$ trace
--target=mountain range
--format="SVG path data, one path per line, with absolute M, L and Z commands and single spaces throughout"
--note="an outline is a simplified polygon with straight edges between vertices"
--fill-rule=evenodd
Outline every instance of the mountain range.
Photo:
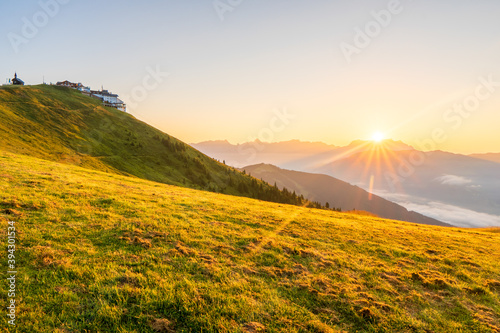
M 269 147 L 278 147 L 279 144 L 256 143 L 262 148 L 253 156 L 254 164 L 263 163 L 272 164 L 285 169 L 328 175 L 355 185 L 414 211 L 441 221 L 464 227 L 487 226 L 500 226 L 500 164 L 490 160 L 496 158 L 496 154 L 485 155 L 481 158 L 440 151 L 422 152 L 400 141 L 387 140 L 379 142 L 357 140 L 344 147 L 338 147 L 315 143 L 302 143 L 296 151 L 289 149 L 281 153 L 271 153 Z M 238 162 L 236 166 L 243 161 L 242 156 L 235 153 L 241 147 L 251 147 L 256 142 L 238 145 L 215 145 L 207 146 L 203 143 L 193 144 L 197 149 L 215 158 Z M 293 145 L 293 141 L 283 143 L 287 146 Z M 319 153 L 316 147 L 324 147 Z
M 194 143 L 190 145 L 206 154 L 219 160 L 224 161 L 229 165 L 236 167 L 243 167 L 251 164 L 262 163 L 266 163 L 280 165 L 290 163 L 308 156 L 331 152 L 339 147 L 319 142 L 304 142 L 297 140 L 273 143 L 263 142 L 257 139 L 256 141 L 234 145 L 225 140 L 207 141 L 199 143 Z
M 243 167 L 252 164 L 263 163 L 272 164 L 294 170 L 306 170 L 321 166 L 327 163 L 350 156 L 355 153 L 369 150 L 374 148 L 377 144 L 371 141 L 356 140 L 352 142 L 347 146 L 341 147 L 320 142 L 305 142 L 297 140 L 270 143 L 261 141 L 257 140 L 240 144 L 232 144 L 226 140 L 207 141 L 203 142 L 189 144 L 193 147 L 218 160 L 224 160 L 229 165 L 236 167 Z M 405 150 L 413 150 L 413 148 L 400 141 L 385 140 L 384 144 L 388 149 L 396 151 Z

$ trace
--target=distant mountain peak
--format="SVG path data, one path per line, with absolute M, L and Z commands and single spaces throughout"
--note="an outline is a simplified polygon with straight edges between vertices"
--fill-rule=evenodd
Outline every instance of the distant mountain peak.
M 330 149 L 338 148 L 338 146 L 332 144 L 328 144 L 320 141 L 306 141 L 295 139 L 284 141 L 271 142 L 263 141 L 257 138 L 253 141 L 245 142 L 237 144 L 232 144 L 227 140 L 209 140 L 190 144 L 193 145 L 211 145 L 220 144 L 236 146 L 245 145 L 257 144 L 269 146 L 285 146 L 294 145 L 301 146 L 322 147 Z
M 396 141 L 392 139 L 386 139 L 380 142 L 376 142 L 371 140 L 363 140 L 359 139 L 351 142 L 347 147 L 352 148 L 360 148 L 364 147 L 369 148 L 379 147 L 383 147 L 390 150 L 415 150 L 413 147 L 401 141 Z
M 207 140 L 209 141 L 204 141 L 196 143 L 189 144 L 192 145 L 199 145 L 201 144 L 210 145 L 222 144 L 227 145 L 233 145 L 227 140 Z

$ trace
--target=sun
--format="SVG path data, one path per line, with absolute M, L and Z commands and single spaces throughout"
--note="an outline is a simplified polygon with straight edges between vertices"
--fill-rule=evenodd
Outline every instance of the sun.
M 372 141 L 379 143 L 380 142 L 385 139 L 383 138 L 385 137 L 383 133 L 379 132 L 375 132 L 372 137 Z

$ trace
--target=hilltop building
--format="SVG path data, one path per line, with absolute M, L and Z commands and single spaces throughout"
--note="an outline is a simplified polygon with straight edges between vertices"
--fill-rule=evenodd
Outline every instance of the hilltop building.
M 111 107 L 115 108 L 121 111 L 126 112 L 126 105 L 123 101 L 119 99 L 117 94 L 110 93 L 108 90 L 101 89 L 101 91 L 90 90 L 90 87 L 85 86 L 81 83 L 74 83 L 67 80 L 65 81 L 55 83 L 58 86 L 68 87 L 74 89 L 79 90 L 81 93 L 91 97 L 96 98 L 101 100 L 104 106 Z
M 67 80 L 66 81 L 58 82 L 55 84 L 58 86 L 68 87 L 74 89 L 76 89 L 82 92 L 88 92 L 90 95 L 90 87 L 87 87 L 85 86 L 81 83 L 74 83 Z
M 13 86 L 14 85 L 23 85 L 25 84 L 23 80 L 19 79 L 17 76 L 17 72 L 16 72 L 14 77 L 11 82 Z
M 70 87 L 68 88 L 79 89 L 77 88 L 84 86 L 80 83 L 73 83 L 67 80 L 64 81 L 55 83 L 57 86 Z
M 103 102 L 104 106 L 112 107 L 124 112 L 126 112 L 126 105 L 123 101 L 119 99 L 117 94 L 110 93 L 108 90 L 95 91 L 91 90 L 90 92 L 90 96 L 96 98 L 100 99 Z

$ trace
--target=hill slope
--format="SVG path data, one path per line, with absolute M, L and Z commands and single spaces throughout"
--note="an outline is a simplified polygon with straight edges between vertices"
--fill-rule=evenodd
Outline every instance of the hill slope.
M 383 218 L 426 224 L 445 226 L 451 226 L 445 223 L 408 210 L 401 206 L 370 193 L 358 187 L 332 177 L 326 175 L 301 172 L 281 169 L 275 166 L 266 164 L 259 164 L 242 168 L 248 173 L 271 184 L 276 183 L 279 188 L 285 187 L 296 192 L 311 200 L 320 202 L 324 205 L 327 201 L 331 206 L 340 207 L 344 210 L 354 209 L 367 211 L 375 214 Z
M 16 294 L 18 331 L 27 332 L 117 332 L 254 332 L 264 328 L 268 332 L 497 332 L 500 326 L 500 234 L 471 230 L 420 225 L 271 203 L 171 186 L 7 153 L 0 152 L 0 219 L 3 230 L 7 230 L 7 220 L 16 221 L 18 247 L 16 253 L 18 289 Z M 0 327 L 7 328 L 7 316 L 0 318 Z M 2 248 L 6 251 L 6 237 L 2 237 Z M 7 302 L 6 292 L 1 292 L 2 302 Z M 2 260 L 1 269 L 6 272 L 6 260 Z
M 487 153 L 483 154 L 474 154 L 468 155 L 471 157 L 486 160 L 498 163 L 500 163 L 500 153 Z
M 300 199 L 281 193 L 265 183 L 258 181 L 220 163 L 206 156 L 178 140 L 136 119 L 131 115 L 112 108 L 104 108 L 98 100 L 83 95 L 78 91 L 63 87 L 41 85 L 37 86 L 6 86 L 0 88 L 0 149 L 54 161 L 77 165 L 98 170 L 133 176 L 164 183 L 279 202 L 301 204 Z

